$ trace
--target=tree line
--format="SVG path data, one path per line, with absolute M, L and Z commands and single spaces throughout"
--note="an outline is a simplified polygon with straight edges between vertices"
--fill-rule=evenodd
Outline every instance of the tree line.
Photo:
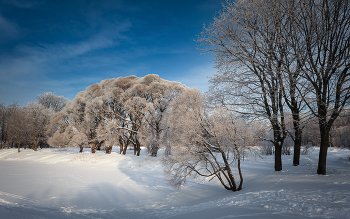
M 136 156 L 140 155 L 141 146 L 145 145 L 150 156 L 157 156 L 160 147 L 165 147 L 164 168 L 169 184 L 178 187 L 184 184 L 189 176 L 201 176 L 218 179 L 226 189 L 234 191 L 242 189 L 243 177 L 240 166 L 246 155 L 251 153 L 253 145 L 273 144 L 276 171 L 282 170 L 282 154 L 291 154 L 289 147 L 293 145 L 293 165 L 299 165 L 302 145 L 320 145 L 318 174 L 326 174 L 326 160 L 328 146 L 338 146 L 349 147 L 349 125 L 350 119 L 348 111 L 350 94 L 349 58 L 350 54 L 350 30 L 349 1 L 307 0 L 275 0 L 271 1 L 255 0 L 238 0 L 234 2 L 227 1 L 212 23 L 205 25 L 197 40 L 202 51 L 213 53 L 217 74 L 209 80 L 210 90 L 204 94 L 195 89 L 191 89 L 178 82 L 173 82 L 162 79 L 157 75 L 150 75 L 140 78 L 132 76 L 109 79 L 91 85 L 84 91 L 79 92 L 72 101 L 47 93 L 38 96 L 38 101 L 22 108 L 15 104 L 6 107 L 2 103 L 0 108 L 1 148 L 17 145 L 19 153 L 21 144 L 37 150 L 37 145 L 47 144 L 56 147 L 79 147 L 81 152 L 88 146 L 93 154 L 102 148 L 110 154 L 114 145 L 119 145 L 119 153 L 126 154 L 127 148 L 132 147 Z M 239 183 L 235 180 L 233 167 L 237 168 Z
M 36 151 L 38 147 L 48 146 L 47 142 L 48 136 L 47 129 L 53 115 L 63 109 L 68 101 L 69 100 L 61 96 L 57 96 L 50 92 L 36 96 L 38 101 L 34 103 L 30 103 L 25 107 L 20 107 L 16 102 L 8 106 L 0 102 L 0 149 L 7 148 L 17 147 L 19 152 L 22 145 L 25 149 L 28 147 Z
M 179 187 L 184 184 L 189 176 L 203 176 L 218 179 L 226 189 L 234 191 L 242 189 L 243 175 L 240 166 L 245 157 L 250 156 L 254 153 L 254 146 L 266 145 L 267 140 L 273 138 L 273 130 L 265 120 L 248 117 L 228 109 L 223 105 L 217 104 L 217 100 L 213 100 L 213 90 L 204 94 L 194 88 L 189 88 L 178 82 L 173 82 L 162 79 L 157 75 L 148 75 L 141 78 L 130 76 L 104 80 L 99 83 L 90 85 L 85 91 L 79 92 L 73 100 L 69 102 L 66 98 L 49 93 L 45 93 L 37 97 L 38 101 L 34 103 L 29 103 L 27 107 L 20 107 L 16 104 L 6 106 L 0 103 L 0 114 L 1 148 L 17 147 L 19 153 L 22 147 L 37 150 L 38 146 L 64 147 L 79 147 L 81 152 L 86 148 L 90 148 L 92 153 L 103 149 L 110 155 L 113 146 L 119 146 L 119 153 L 125 155 L 128 147 L 132 147 L 136 156 L 140 155 L 141 145 L 145 146 L 150 156 L 157 156 L 158 150 L 163 147 L 165 156 L 163 158 L 164 168 L 169 184 L 175 187 Z M 350 115 L 344 111 L 341 120 L 337 120 L 331 131 L 331 142 L 337 146 L 350 147 L 350 138 L 349 134 Z M 307 129 L 303 132 L 301 145 L 319 145 L 320 139 L 317 129 L 317 119 L 302 115 L 301 123 Z M 291 155 L 292 137 L 287 137 L 282 147 L 282 154 Z M 290 134 L 293 130 L 293 117 L 290 112 L 286 112 L 285 117 L 286 129 Z M 236 184 L 233 167 L 237 166 L 240 182 Z M 262 152 L 266 154 L 264 147 L 260 147 Z

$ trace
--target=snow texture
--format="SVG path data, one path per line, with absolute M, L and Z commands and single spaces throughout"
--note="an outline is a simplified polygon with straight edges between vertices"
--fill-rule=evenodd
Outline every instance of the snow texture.
M 349 150 L 334 148 L 329 148 L 327 159 L 327 167 L 328 175 L 316 175 L 318 152 L 317 148 L 310 154 L 301 156 L 301 165 L 296 167 L 292 166 L 292 156 L 283 156 L 283 171 L 277 173 L 273 169 L 273 156 L 265 156 L 261 159 L 246 158 L 242 163 L 242 168 L 244 180 L 243 190 L 235 192 L 225 190 L 217 180 L 208 181 L 202 178 L 190 180 L 179 191 L 167 186 L 164 180 L 161 157 L 149 157 L 143 149 L 140 157 L 133 156 L 133 151 L 128 151 L 126 156 L 118 154 L 119 149 L 115 147 L 110 155 L 100 151 L 93 155 L 89 150 L 79 154 L 77 148 L 67 149 L 42 149 L 36 152 L 28 149 L 17 153 L 17 149 L 0 150 L 0 218 L 119 218 L 214 218 L 218 219 L 243 218 L 350 218 L 350 169 Z

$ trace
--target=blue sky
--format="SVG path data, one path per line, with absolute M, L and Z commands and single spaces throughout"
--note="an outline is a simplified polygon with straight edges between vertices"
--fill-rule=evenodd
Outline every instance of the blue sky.
M 15 101 L 22 106 L 26 106 L 28 102 L 35 102 L 37 95 L 46 92 L 53 92 L 57 95 L 62 95 L 72 100 L 79 91 L 85 90 L 87 86 L 105 79 L 135 75 L 139 77 L 149 74 L 157 74 L 164 79 L 181 82 L 190 87 L 195 87 L 204 91 L 208 88 L 207 76 L 212 76 L 215 72 L 211 55 L 203 55 L 196 49 L 199 45 L 194 41 L 201 31 L 204 23 L 210 23 L 217 11 L 221 10 L 221 0 L 145 0 L 141 1 L 127 0 L 103 0 L 97 1 L 79 0 L 73 1 L 57 0 L 41 0 L 35 1 L 13 0 L 0 0 L 0 101 L 8 105 Z

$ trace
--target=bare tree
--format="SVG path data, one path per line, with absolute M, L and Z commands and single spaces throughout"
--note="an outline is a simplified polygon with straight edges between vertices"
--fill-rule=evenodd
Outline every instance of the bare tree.
M 6 107 L 4 103 L 0 103 L 0 142 L 0 149 L 4 148 L 6 143 L 8 140 L 7 134 L 8 130 L 8 126 L 9 112 L 8 108 Z
M 185 183 L 187 178 L 191 176 L 202 176 L 210 179 L 217 178 L 227 190 L 236 191 L 242 189 L 243 179 L 242 173 L 240 168 L 241 154 L 239 136 L 237 136 L 237 129 L 234 118 L 227 110 L 219 109 L 208 112 L 204 105 L 204 99 L 200 92 L 195 89 L 186 89 L 171 105 L 171 109 L 169 121 L 170 126 L 171 140 L 173 144 L 172 151 L 170 155 L 164 157 L 165 172 L 168 177 L 168 183 L 173 186 L 179 187 Z M 232 166 L 236 162 L 240 180 L 238 187 L 233 173 Z
M 350 64 L 350 2 L 341 0 L 322 0 L 318 1 L 302 0 L 298 2 L 298 9 L 299 13 L 295 20 L 296 25 L 291 34 L 295 39 L 299 39 L 296 44 L 300 44 L 306 50 L 302 52 L 296 48 L 292 48 L 297 52 L 302 54 L 306 61 L 305 65 L 302 69 L 302 76 L 308 83 L 305 85 L 313 87 L 313 93 L 304 97 L 304 100 L 307 104 L 309 110 L 318 120 L 321 140 L 317 174 L 326 174 L 326 165 L 327 149 L 329 145 L 330 133 L 333 124 L 336 119 L 344 108 L 349 104 L 350 92 L 350 76 L 349 72 Z
M 50 92 L 46 92 L 46 93 L 38 95 L 37 98 L 38 102 L 46 108 L 49 109 L 53 110 L 54 112 L 58 112 L 62 110 L 65 106 L 68 101 L 68 99 L 62 96 L 56 96 L 54 93 Z
M 282 170 L 282 163 L 281 154 L 283 142 L 287 136 L 286 123 L 285 125 L 283 74 L 281 66 L 281 60 L 274 51 L 279 50 L 279 45 L 278 40 L 279 36 L 276 28 L 280 25 L 277 21 L 281 13 L 274 1 L 243 1 L 226 2 L 223 10 L 218 16 L 214 18 L 214 22 L 204 28 L 197 42 L 205 46 L 202 51 L 211 52 L 215 54 L 214 58 L 218 72 L 210 81 L 211 85 L 210 91 L 213 101 L 228 109 L 233 110 L 247 116 L 259 117 L 270 122 L 271 128 L 273 131 L 273 139 L 265 139 L 272 142 L 275 148 L 275 170 L 278 171 Z
M 27 126 L 25 115 L 25 109 L 20 107 L 15 103 L 9 106 L 10 113 L 8 130 L 9 140 L 11 143 L 16 143 L 18 150 L 19 154 L 20 150 L 21 145 L 26 137 L 26 124 Z

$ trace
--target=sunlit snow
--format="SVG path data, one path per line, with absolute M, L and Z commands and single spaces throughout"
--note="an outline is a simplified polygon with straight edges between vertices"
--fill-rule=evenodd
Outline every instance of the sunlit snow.
M 259 158 L 246 158 L 242 165 L 244 181 L 243 190 L 238 192 L 226 191 L 216 179 L 209 182 L 202 178 L 190 179 L 186 185 L 179 190 L 168 187 L 164 179 L 161 158 L 161 154 L 158 158 L 149 157 L 143 149 L 140 157 L 133 156 L 133 151 L 129 150 L 126 156 L 118 154 L 120 148 L 114 147 L 111 154 L 105 154 L 102 150 L 93 155 L 87 148 L 84 153 L 78 153 L 78 148 L 66 149 L 43 149 L 36 152 L 29 149 L 17 153 L 17 149 L 0 149 L 0 218 L 121 218 L 214 218 L 218 219 L 239 218 L 350 218 L 350 167 L 350 150 L 335 148 L 329 148 L 327 159 L 327 169 L 328 175 L 317 175 L 318 150 L 316 147 L 311 154 L 301 156 L 301 165 L 297 167 L 292 166 L 292 156 L 283 156 L 283 172 L 277 172 L 273 171 L 274 161 L 274 156 L 263 156 Z

